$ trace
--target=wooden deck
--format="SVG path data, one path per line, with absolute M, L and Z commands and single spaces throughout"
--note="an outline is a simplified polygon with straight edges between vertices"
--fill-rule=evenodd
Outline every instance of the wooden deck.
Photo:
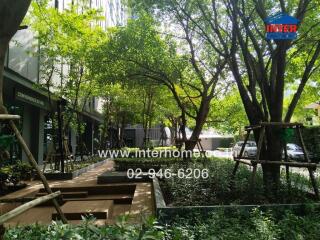
M 49 181 L 51 188 L 61 190 L 62 194 L 62 209 L 70 219 L 69 223 L 76 224 L 82 222 L 79 217 L 82 213 L 93 212 L 97 210 L 96 219 L 95 224 L 100 225 L 114 223 L 116 218 L 121 215 L 129 214 L 135 222 L 143 218 L 154 214 L 154 202 L 152 192 L 152 183 L 144 182 L 97 184 L 97 176 L 106 171 L 113 169 L 113 162 L 110 161 L 71 180 L 59 181 Z M 33 208 L 6 223 L 5 226 L 24 225 L 33 223 L 46 224 L 50 223 L 55 215 L 55 208 L 49 204 L 49 206 L 41 206 Z M 39 181 L 28 182 L 29 186 L 26 188 L 2 197 L 0 199 L 9 199 L 40 196 L 44 195 L 43 186 Z M 0 203 L 0 214 L 3 214 L 20 205 L 16 203 Z

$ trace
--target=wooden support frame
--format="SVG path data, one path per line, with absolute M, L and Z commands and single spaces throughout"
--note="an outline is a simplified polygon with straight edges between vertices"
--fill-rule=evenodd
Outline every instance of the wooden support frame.
M 2 114 L 0 114 L 0 120 L 19 120 L 20 118 L 20 116 L 18 115 Z
M 243 144 L 239 154 L 240 155 L 233 159 L 236 161 L 231 177 L 229 186 L 231 190 L 235 187 L 234 186 L 235 182 L 234 181 L 236 173 L 238 169 L 239 165 L 241 162 L 248 165 L 252 166 L 251 162 L 250 164 L 249 164 L 243 161 L 242 160 L 241 158 L 243 154 L 245 146 L 249 138 L 250 134 L 250 133 L 252 129 L 247 129 L 247 133 Z
M 203 155 L 204 159 L 207 159 L 206 154 L 206 152 L 203 147 L 201 143 L 201 139 L 198 139 L 197 142 L 197 146 L 200 152 L 200 155 Z
M 0 120 L 5 121 L 3 120 L 8 120 L 8 122 L 4 122 L 9 125 L 14 133 L 18 141 L 26 155 L 28 160 L 31 165 L 36 171 L 40 178 L 43 184 L 45 189 L 48 194 L 52 194 L 53 193 L 44 175 L 41 171 L 36 161 L 18 129 L 12 119 L 11 120 L 5 119 L 0 117 Z M 53 204 L 63 223 L 67 223 L 67 220 L 64 215 L 57 200 L 54 197 L 52 200 Z M 17 115 L 10 115 L 6 113 L 7 114 L 0 114 L 0 116 L 19 116 Z M 20 115 L 18 118 L 13 118 L 16 119 L 20 119 Z
M 50 194 L 53 192 L 52 191 L 44 175 L 41 171 L 37 163 L 28 147 L 23 138 L 21 134 L 16 126 L 12 120 L 10 120 L 9 123 L 10 126 L 14 132 L 23 150 L 27 156 L 28 159 L 31 165 L 36 171 L 40 178 L 44 186 L 44 187 L 48 194 Z M 58 202 L 56 199 L 53 199 L 52 201 L 57 212 L 61 218 L 61 220 L 65 223 L 67 223 L 67 220 L 62 212 Z
M 274 165 L 285 166 L 286 170 L 286 178 L 290 192 L 291 185 L 290 178 L 289 167 L 293 167 L 306 168 L 308 169 L 310 179 L 315 195 L 318 200 L 320 199 L 319 191 L 316 180 L 314 175 L 314 171 L 318 168 L 316 163 L 312 163 L 308 155 L 303 139 L 301 131 L 303 124 L 299 123 L 293 123 L 271 122 L 262 122 L 258 125 L 250 126 L 245 127 L 247 134 L 243 145 L 240 152 L 239 156 L 234 158 L 235 164 L 231 177 L 230 184 L 232 190 L 234 183 L 234 179 L 238 168 L 240 163 L 248 165 L 253 167 L 252 176 L 250 181 L 251 189 L 253 189 L 255 184 L 255 178 L 258 164 L 264 165 L 265 164 L 270 164 Z M 286 144 L 285 140 L 283 146 L 286 160 L 282 161 L 260 160 L 261 149 L 264 140 L 266 140 L 265 135 L 266 127 L 275 127 L 275 126 L 283 128 L 291 128 L 296 130 L 298 135 L 299 141 L 302 147 L 306 162 L 297 162 L 288 160 Z M 243 158 L 243 153 L 251 131 L 260 129 L 260 132 L 257 149 L 257 153 L 255 159 Z
M 24 204 L 4 214 L 0 216 L 0 225 L 4 224 L 4 223 L 13 218 L 32 208 L 50 200 L 52 200 L 61 195 L 61 192 L 59 191 L 52 193 L 38 198 Z

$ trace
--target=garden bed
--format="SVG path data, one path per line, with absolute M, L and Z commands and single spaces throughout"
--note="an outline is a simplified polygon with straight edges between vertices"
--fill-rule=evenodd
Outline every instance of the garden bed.
M 108 162 L 109 159 L 104 159 L 106 160 L 99 161 L 91 164 L 82 168 L 75 170 L 71 172 L 64 172 L 66 173 L 56 172 L 44 173 L 44 174 L 48 181 L 49 180 L 70 180 L 82 174 L 87 172 L 92 169 L 102 165 Z
M 265 197 L 262 180 L 262 173 L 260 169 L 258 171 L 254 190 L 250 189 L 249 180 L 251 176 L 251 170 L 246 166 L 241 166 L 238 171 L 235 180 L 235 185 L 233 190 L 229 189 L 230 178 L 234 165 L 233 161 L 227 159 L 213 158 L 208 160 L 200 159 L 195 159 L 187 164 L 185 161 L 174 159 L 123 159 L 115 160 L 115 169 L 125 171 L 130 168 L 134 169 L 141 168 L 145 173 L 151 168 L 156 170 L 169 168 L 172 173 L 176 173 L 179 169 L 183 168 L 202 169 L 207 168 L 210 174 L 208 179 L 196 178 L 187 179 L 176 176 L 172 176 L 169 178 L 161 178 L 153 180 L 156 211 L 160 219 L 168 220 L 173 219 L 177 216 L 183 216 L 191 213 L 196 213 L 201 215 L 219 211 L 224 211 L 228 212 L 237 211 L 251 212 L 252 210 L 257 208 L 266 211 L 273 210 L 276 212 L 283 212 L 289 210 L 303 214 L 309 206 L 320 208 L 320 205 L 314 200 L 314 196 L 306 191 L 306 180 L 303 176 L 300 181 L 296 176 L 292 175 L 292 186 L 290 189 L 286 184 L 285 176 L 281 178 L 281 185 L 277 201 L 272 201 Z
M 26 183 L 20 182 L 22 183 L 14 184 L 8 184 L 4 186 L 6 187 L 2 187 L 2 189 L 0 191 L 0 196 L 3 196 L 20 190 L 27 187 L 28 185 Z
M 241 212 L 248 213 L 256 209 L 266 212 L 271 211 L 278 213 L 283 213 L 289 210 L 296 214 L 305 214 L 307 209 L 312 208 L 320 209 L 320 203 L 316 202 L 313 195 L 305 192 L 305 183 L 293 185 L 296 187 L 291 187 L 290 193 L 282 178 L 282 183 L 277 201 L 271 201 L 264 196 L 262 181 L 262 172 L 258 171 L 255 189 L 251 189 L 248 181 L 252 172 L 245 166 L 241 167 L 236 177 L 235 186 L 232 192 L 229 188 L 230 174 L 234 165 L 234 161 L 219 159 L 215 159 L 208 162 L 194 162 L 193 165 L 189 165 L 190 168 L 209 168 L 210 175 L 208 179 L 181 179 L 176 176 L 169 178 L 153 179 L 154 192 L 154 196 L 157 215 L 162 222 L 169 222 L 178 216 L 186 217 L 190 214 L 200 215 L 202 216 L 210 214 L 214 212 L 223 212 L 227 215 L 233 212 Z M 177 165 L 172 165 L 170 169 L 175 172 L 180 168 L 185 166 Z
M 205 217 L 197 216 L 185 218 L 176 218 L 175 221 L 169 224 L 161 224 L 154 219 L 150 219 L 138 224 L 133 224 L 128 221 L 128 216 L 121 217 L 117 224 L 97 226 L 93 223 L 94 219 L 84 221 L 79 225 L 64 224 L 57 222 L 48 225 L 35 224 L 27 226 L 17 226 L 7 229 L 4 239 L 12 240 L 29 239 L 35 240 L 50 239 L 133 239 L 176 240 L 215 239 L 234 240 L 244 239 L 245 240 L 278 240 L 319 239 L 320 231 L 320 215 L 316 211 L 311 209 L 303 216 L 294 214 L 290 211 L 286 211 L 283 215 L 279 216 L 273 212 L 264 213 L 256 209 L 251 212 L 246 214 L 237 212 L 231 212 L 228 216 L 222 212 L 212 213 Z
M 0 196 L 5 196 L 3 195 L 9 194 L 22 189 L 28 186 L 24 181 L 28 181 L 32 179 L 34 175 L 34 171 L 32 167 L 26 162 L 19 160 L 15 161 L 17 162 L 9 163 L 2 163 L 4 162 L 0 163 L 3 164 L 0 168 L 0 180 L 1 184 L 0 189 Z
M 198 206 L 200 205 L 186 206 L 167 206 L 158 180 L 156 177 L 153 181 L 153 192 L 155 204 L 156 214 L 160 223 L 166 224 L 170 224 L 178 218 L 192 218 L 201 216 L 202 217 L 209 217 L 213 214 L 222 214 L 227 217 L 235 213 L 243 215 L 249 215 L 254 211 L 268 212 L 272 212 L 274 216 L 279 217 L 289 212 L 296 215 L 303 216 L 309 213 L 311 210 L 318 213 L 320 212 L 320 203 L 315 202 L 311 203 L 279 204 L 255 204 L 239 205 L 235 204 L 231 205 L 206 205 Z
M 182 163 L 182 160 L 181 160 L 177 158 L 153 158 L 155 159 L 149 158 L 116 158 L 118 159 L 114 159 L 115 165 L 115 170 L 118 171 L 126 171 L 129 169 L 135 169 L 139 168 L 144 172 L 148 172 L 149 169 L 153 169 L 158 170 L 161 168 L 167 168 L 171 166 L 172 164 L 177 163 Z

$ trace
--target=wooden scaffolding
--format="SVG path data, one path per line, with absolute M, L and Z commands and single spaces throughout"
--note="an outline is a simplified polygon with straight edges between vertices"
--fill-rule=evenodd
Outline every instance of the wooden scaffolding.
M 263 122 L 258 125 L 250 126 L 245 127 L 246 133 L 245 139 L 238 156 L 234 157 L 235 165 L 232 173 L 231 180 L 231 188 L 234 184 L 234 179 L 240 163 L 245 164 L 253 167 L 250 183 L 252 190 L 254 187 L 258 163 L 259 165 L 269 164 L 281 166 L 285 166 L 286 172 L 286 177 L 288 185 L 290 186 L 290 175 L 289 168 L 292 167 L 300 168 L 304 168 L 308 169 L 310 180 L 316 197 L 319 201 L 319 192 L 316 180 L 314 174 L 317 168 L 317 164 L 311 162 L 302 135 L 301 129 L 303 128 L 303 124 L 299 123 L 290 123 L 268 122 Z M 284 151 L 284 158 L 280 161 L 273 161 L 269 159 L 260 159 L 261 151 L 263 145 L 266 141 L 266 129 L 271 127 L 276 127 L 282 129 L 292 129 L 296 131 L 299 141 L 301 145 L 304 156 L 305 162 L 294 161 L 288 160 L 287 147 L 286 149 L 287 143 L 285 138 L 281 147 Z M 258 140 L 256 157 L 254 159 L 246 157 L 243 157 L 245 147 L 250 135 L 254 130 L 259 131 L 259 140 Z
M 67 223 L 67 219 L 66 219 L 64 214 L 61 209 L 57 198 L 62 194 L 58 192 L 53 193 L 44 175 L 41 171 L 37 163 L 19 131 L 14 122 L 14 120 L 20 120 L 20 115 L 0 114 L 0 120 L 2 123 L 10 126 L 23 150 L 28 158 L 30 164 L 34 169 L 39 176 L 44 188 L 48 195 L 44 197 L 40 198 L 24 204 L 13 210 L 7 213 L 0 216 L 0 239 L 2 238 L 3 232 L 3 223 L 24 212 L 31 208 L 40 204 L 47 201 L 52 201 L 53 205 L 55 208 L 58 214 L 64 223 Z M 20 200 L 16 200 L 17 202 Z

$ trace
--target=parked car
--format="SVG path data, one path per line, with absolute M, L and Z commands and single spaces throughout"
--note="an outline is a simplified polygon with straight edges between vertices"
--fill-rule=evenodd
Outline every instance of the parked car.
M 257 147 L 256 142 L 252 141 L 247 141 L 246 145 L 245 146 L 244 151 L 242 155 L 242 157 L 247 157 L 251 158 L 256 156 L 257 151 Z M 234 146 L 232 151 L 233 153 L 233 157 L 239 157 L 240 152 L 242 147 L 244 143 L 244 141 L 238 141 Z
M 306 158 L 304 158 L 304 154 L 302 148 L 296 144 L 292 143 L 288 143 L 286 147 L 287 151 L 288 159 L 291 160 L 302 161 Z M 312 158 L 311 157 L 310 153 L 308 153 L 310 158 Z M 283 159 L 284 157 L 284 152 L 283 154 Z
M 302 149 L 299 145 L 292 143 L 288 143 L 286 147 L 287 149 L 287 153 L 289 161 L 290 160 L 300 161 L 304 161 L 305 157 Z M 257 146 L 255 142 L 253 141 L 247 141 L 242 157 L 248 158 L 252 158 L 256 157 L 257 151 Z M 238 141 L 234 146 L 232 151 L 233 157 L 239 157 L 240 152 L 244 141 Z M 313 153 L 308 152 L 308 155 L 310 159 L 314 161 L 314 157 L 315 157 Z M 283 160 L 285 157 L 284 152 L 283 150 L 282 156 Z

